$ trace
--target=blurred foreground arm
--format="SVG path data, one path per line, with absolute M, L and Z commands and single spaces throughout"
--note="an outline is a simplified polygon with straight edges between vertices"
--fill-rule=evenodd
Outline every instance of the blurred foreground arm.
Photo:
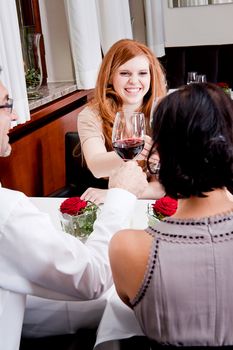
M 108 245 L 111 238 L 116 231 L 129 227 L 129 223 L 133 213 L 137 195 L 143 189 L 147 182 L 141 169 L 135 164 L 125 164 L 126 166 L 118 175 L 114 174 L 111 180 L 111 188 L 107 194 L 105 203 L 94 225 L 94 230 L 84 245 L 75 237 L 55 229 L 48 214 L 42 213 L 31 203 L 29 198 L 19 192 L 1 188 L 0 193 L 2 201 L 0 220 L 0 237 L 1 241 L 0 248 L 0 287 L 10 291 L 25 294 L 30 294 L 52 299 L 63 299 L 86 300 L 98 297 L 113 284 L 108 255 Z

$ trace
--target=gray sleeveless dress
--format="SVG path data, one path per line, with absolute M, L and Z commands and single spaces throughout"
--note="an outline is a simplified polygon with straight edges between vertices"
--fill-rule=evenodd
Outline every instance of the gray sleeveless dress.
M 168 218 L 158 223 L 154 228 L 149 227 L 146 231 L 154 237 L 153 244 L 143 282 L 136 296 L 131 302 L 136 316 L 145 334 L 151 339 L 165 345 L 188 346 L 216 346 L 233 344 L 233 212 L 197 220 L 181 220 Z

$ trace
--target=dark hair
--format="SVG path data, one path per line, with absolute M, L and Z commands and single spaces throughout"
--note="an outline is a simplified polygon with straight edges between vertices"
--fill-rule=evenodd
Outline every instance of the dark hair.
M 149 165 L 149 158 L 156 148 L 160 158 L 160 168 L 158 176 L 159 181 L 164 187 L 166 194 L 174 198 L 188 198 L 191 196 L 203 197 L 205 192 L 209 192 L 214 189 L 226 187 L 232 190 L 233 186 L 233 102 L 229 96 L 220 88 L 217 85 L 208 83 L 195 83 L 183 87 L 161 99 L 154 112 L 152 125 L 153 133 L 153 145 L 148 157 L 148 167 Z

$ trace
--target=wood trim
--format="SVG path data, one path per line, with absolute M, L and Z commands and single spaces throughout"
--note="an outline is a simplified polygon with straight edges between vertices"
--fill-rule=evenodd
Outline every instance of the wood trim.
M 10 156 L 5 158 L 0 158 L 0 181 L 4 187 L 24 192 L 27 196 L 47 196 L 66 185 L 65 158 L 65 134 L 69 131 L 77 131 L 77 118 L 78 114 L 85 106 L 88 100 L 92 90 L 86 91 L 77 91 L 61 98 L 33 111 L 31 120 L 24 124 L 18 126 L 11 130 L 9 134 L 12 148 L 12 152 Z
M 66 95 L 47 104 L 37 108 L 31 111 L 31 120 L 30 120 L 23 124 L 20 124 L 14 128 L 9 132 L 10 142 L 13 142 L 23 136 L 31 132 L 37 128 L 46 124 L 50 121 L 58 118 L 62 113 L 66 113 L 87 103 L 90 99 L 93 94 L 93 90 L 92 89 L 88 90 L 84 90 L 76 91 L 70 94 Z
M 35 28 L 35 31 L 42 34 L 41 20 L 40 13 L 39 4 L 38 0 L 31 0 L 31 4 L 32 8 Z
M 40 47 L 41 57 L 42 68 L 43 76 L 42 84 L 47 84 L 47 72 L 45 56 L 45 51 L 44 40 L 42 30 L 40 13 L 39 4 L 38 0 L 31 0 L 31 5 L 32 3 L 34 22 L 35 28 L 35 32 L 40 33 L 41 33 Z

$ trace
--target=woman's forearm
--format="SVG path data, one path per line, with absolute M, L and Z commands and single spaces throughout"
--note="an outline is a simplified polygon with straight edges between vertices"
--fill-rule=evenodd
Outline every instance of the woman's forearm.
M 112 152 L 108 152 L 101 154 L 96 155 L 88 159 L 86 159 L 87 165 L 89 169 L 93 174 L 96 178 L 110 177 L 109 176 L 111 172 L 111 171 L 117 168 L 122 164 L 123 160 L 113 151 Z

